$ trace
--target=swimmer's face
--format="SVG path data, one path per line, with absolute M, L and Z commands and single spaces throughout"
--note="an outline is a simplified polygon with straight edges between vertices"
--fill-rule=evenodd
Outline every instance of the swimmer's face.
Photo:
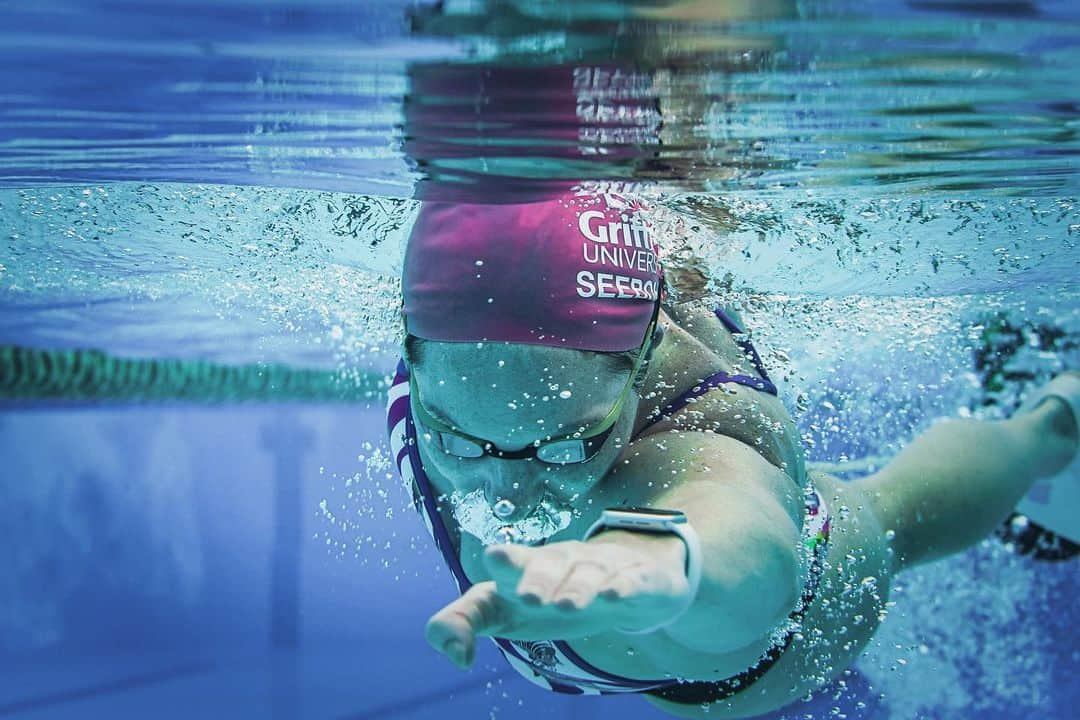
M 412 368 L 425 410 L 434 418 L 469 435 L 486 440 L 505 452 L 523 450 L 538 441 L 560 438 L 596 425 L 608 415 L 626 386 L 631 370 L 619 371 L 594 352 L 505 343 L 454 343 L 425 341 L 421 361 Z M 583 463 L 551 464 L 535 459 L 507 459 L 486 455 L 476 458 L 461 458 L 444 451 L 435 435 L 418 423 L 417 429 L 424 461 L 465 494 L 480 487 L 491 496 L 505 497 L 522 506 L 536 502 L 545 490 L 555 501 L 574 502 L 607 474 L 630 439 L 638 402 L 632 392 L 623 407 L 610 435 L 592 458 Z

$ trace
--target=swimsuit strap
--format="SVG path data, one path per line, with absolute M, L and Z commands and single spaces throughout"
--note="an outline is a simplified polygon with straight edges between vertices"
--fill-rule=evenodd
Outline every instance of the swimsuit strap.
M 730 374 L 721 371 L 710 375 L 663 407 L 639 430 L 638 435 L 660 420 L 671 416 L 711 390 L 726 384 L 738 384 L 776 396 L 778 395 L 778 390 L 774 383 L 770 380 L 758 353 L 742 328 L 719 308 L 714 311 L 716 316 L 730 333 L 744 355 L 751 360 L 759 377 L 743 374 Z
M 773 395 L 778 395 L 777 387 L 769 380 L 741 374 L 730 374 L 723 372 L 718 372 L 709 376 L 685 392 L 658 411 L 657 415 L 649 421 L 648 427 L 663 418 L 671 416 L 711 390 L 726 384 L 738 384 Z
M 745 355 L 749 356 L 754 365 L 756 372 L 773 388 L 771 394 L 776 394 L 775 389 L 768 375 L 759 355 L 744 330 L 721 309 L 717 308 L 713 312 L 733 336 L 733 338 Z
M 414 507 L 424 520 L 430 534 L 452 573 L 462 595 L 471 588 L 472 583 L 465 573 L 452 539 L 441 519 L 435 491 L 424 469 L 419 453 L 416 429 L 410 412 L 409 371 L 403 360 L 399 360 L 388 404 L 387 423 L 392 449 L 400 476 L 410 486 Z

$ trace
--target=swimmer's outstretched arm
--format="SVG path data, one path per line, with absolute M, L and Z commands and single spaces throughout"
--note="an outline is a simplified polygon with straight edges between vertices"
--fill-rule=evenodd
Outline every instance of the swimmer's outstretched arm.
M 799 563 L 800 521 L 805 511 L 801 493 L 786 474 L 766 461 L 752 447 L 731 438 L 711 433 L 687 432 L 652 435 L 635 444 L 638 455 L 614 476 L 629 487 L 640 487 L 659 478 L 671 478 L 671 486 L 647 501 L 649 506 L 684 510 L 701 539 L 703 550 L 702 582 L 695 604 L 671 625 L 661 631 L 685 647 L 705 653 L 721 653 L 741 648 L 759 639 L 778 626 L 795 606 L 806 579 L 806 568 Z
M 662 434 L 647 437 L 634 444 L 635 456 L 608 480 L 630 487 L 629 504 L 682 509 L 702 540 L 703 568 L 701 585 L 692 606 L 661 632 L 690 649 L 712 654 L 736 649 L 764 636 L 791 611 L 801 587 L 796 552 L 798 529 L 794 519 L 802 510 L 790 480 L 749 448 L 729 438 L 707 433 Z M 573 639 L 625 628 L 650 627 L 676 616 L 685 605 L 689 588 L 684 574 L 685 548 L 679 537 L 609 530 L 585 542 L 567 541 L 538 547 L 491 546 L 483 556 L 494 580 L 477 584 L 430 619 L 425 632 L 429 643 L 463 668 L 471 664 L 478 636 L 495 636 L 513 639 Z M 643 494 L 651 480 L 657 491 Z

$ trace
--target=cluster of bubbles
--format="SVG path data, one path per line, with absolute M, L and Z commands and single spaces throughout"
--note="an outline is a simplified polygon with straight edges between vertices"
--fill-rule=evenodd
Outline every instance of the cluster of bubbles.
M 412 201 L 336 193 L 233 186 L 117 183 L 105 186 L 0 190 L 0 212 L 8 237 L 0 249 L 0 289 L 7 305 L 20 308 L 24 323 L 20 340 L 25 344 L 51 344 L 59 335 L 67 346 L 94 347 L 119 355 L 198 356 L 228 362 L 279 362 L 302 367 L 365 369 L 386 363 L 385 351 L 398 340 L 397 306 L 401 237 L 416 205 Z M 115 330 L 107 337 L 98 332 L 103 326 Z M 139 317 L 130 312 L 133 306 L 144 311 Z
M 355 459 L 359 469 L 352 473 L 330 473 L 325 496 L 319 501 L 317 513 L 321 526 L 312 539 L 325 545 L 329 555 L 341 561 L 357 562 L 362 567 L 375 567 L 394 575 L 395 582 L 401 579 L 399 566 L 402 560 L 396 552 L 420 553 L 426 544 L 419 531 L 408 534 L 406 549 L 397 529 L 389 529 L 396 516 L 412 512 L 412 500 L 402 486 L 394 468 L 388 446 L 364 440 Z M 320 468 L 320 474 L 327 474 L 324 468 Z
M 448 499 L 455 518 L 463 531 L 472 535 L 485 545 L 509 543 L 532 545 L 541 541 L 568 527 L 575 515 L 575 508 L 552 498 L 550 494 L 545 495 L 532 513 L 521 520 L 508 524 L 499 518 L 499 503 L 493 508 L 486 497 L 483 489 L 479 488 L 468 493 L 454 491 Z

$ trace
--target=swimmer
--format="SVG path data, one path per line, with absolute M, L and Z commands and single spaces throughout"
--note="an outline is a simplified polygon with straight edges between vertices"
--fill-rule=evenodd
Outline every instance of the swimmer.
M 388 423 L 398 466 L 421 515 L 455 577 L 461 596 L 434 614 L 426 625 L 427 642 L 463 669 L 473 662 L 479 637 L 491 638 L 513 668 L 549 691 L 580 694 L 635 693 L 675 717 L 750 717 L 783 707 L 827 683 L 855 661 L 882 619 L 893 576 L 905 569 L 961 551 L 985 537 L 1040 483 L 1042 504 L 1076 503 L 1080 374 L 1066 373 L 1042 389 L 1013 418 L 999 422 L 949 420 L 933 425 L 878 473 L 849 483 L 806 468 L 799 435 L 735 310 L 675 303 L 666 293 L 654 238 L 641 208 L 617 197 L 566 194 L 543 201 L 512 205 L 425 204 L 414 226 L 403 271 L 404 348 L 389 400 Z

